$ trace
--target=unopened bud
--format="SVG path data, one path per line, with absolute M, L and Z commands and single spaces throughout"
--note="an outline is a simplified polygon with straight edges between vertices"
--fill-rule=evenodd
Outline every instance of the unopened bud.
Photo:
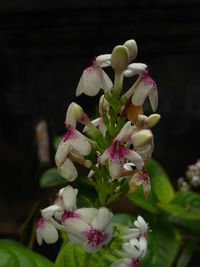
M 147 118 L 147 122 L 146 122 L 148 127 L 150 127 L 150 128 L 155 126 L 160 120 L 161 116 L 158 114 L 156 113 L 151 115 Z
M 129 40 L 128 40 L 124 43 L 124 47 L 125 45 L 128 49 L 129 53 L 129 60 L 131 61 L 135 59 L 137 55 L 138 50 L 137 47 L 136 41 L 133 39 Z
M 132 142 L 135 148 L 138 147 L 140 147 L 147 144 L 148 143 L 152 140 L 153 136 L 150 130 L 142 130 L 136 133 L 131 136 Z
M 91 168 L 92 164 L 93 163 L 89 160 L 85 160 L 83 165 L 85 166 L 83 167 L 90 168 Z
M 124 46 L 121 45 L 117 46 L 113 49 L 111 59 L 111 65 L 114 70 L 118 72 L 122 72 L 127 68 L 129 61 L 129 52 L 127 47 L 123 45 Z
M 69 124 L 75 127 L 77 121 L 79 121 L 83 118 L 84 114 L 84 112 L 81 106 L 74 102 L 72 102 L 69 106 L 67 111 L 66 118 L 66 124 Z

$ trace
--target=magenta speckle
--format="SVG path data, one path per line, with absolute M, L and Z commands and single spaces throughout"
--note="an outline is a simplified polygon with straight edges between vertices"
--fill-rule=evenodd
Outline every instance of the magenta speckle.
M 91 74 L 91 73 L 96 71 L 96 67 L 94 66 L 89 66 L 91 67 L 87 67 L 84 71 L 85 74 Z
M 119 140 L 115 140 L 117 141 L 114 141 L 110 147 L 109 146 L 108 152 L 110 156 L 113 160 L 119 161 L 123 159 L 125 155 L 127 155 L 129 152 L 129 150 L 122 144 L 121 143 Z
M 148 181 L 149 179 L 148 173 L 147 172 L 143 170 L 143 171 L 140 172 L 138 178 L 143 181 Z
M 133 259 L 130 265 L 130 267 L 139 267 L 139 260 L 137 260 Z
M 66 222 L 64 221 L 70 218 L 76 218 L 80 219 L 81 218 L 80 214 L 75 211 L 66 211 L 66 209 L 62 215 L 62 222 Z
M 86 230 L 85 234 L 88 240 L 88 244 L 92 245 L 93 246 L 97 246 L 103 243 L 107 238 L 107 234 L 105 232 L 97 230 L 98 229 L 88 228 L 90 229 Z
M 67 128 L 66 134 L 65 132 L 63 139 L 63 142 L 67 142 L 65 141 L 75 139 L 77 138 L 77 134 L 75 129 L 73 127 L 69 126 Z
M 44 228 L 46 220 L 42 217 L 38 220 L 36 227 L 39 228 Z

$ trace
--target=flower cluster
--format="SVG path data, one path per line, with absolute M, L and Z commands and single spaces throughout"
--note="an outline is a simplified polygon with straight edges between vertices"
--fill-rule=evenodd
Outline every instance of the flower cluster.
M 148 116 L 144 115 L 143 104 L 148 97 L 154 113 L 158 105 L 158 91 L 155 81 L 149 76 L 147 64 L 133 62 L 137 55 L 137 45 L 135 40 L 128 40 L 122 45 L 116 46 L 110 54 L 97 56 L 89 67 L 84 70 L 76 90 L 76 96 L 83 94 L 94 96 L 99 94 L 101 88 L 104 92 L 99 101 L 99 115 L 92 121 L 79 104 L 72 102 L 68 107 L 65 121 L 66 131 L 59 145 L 55 156 L 55 160 L 59 174 L 69 182 L 74 181 L 79 175 L 77 168 L 77 163 L 89 169 L 88 174 L 84 180 L 95 188 L 97 195 L 97 200 L 92 207 L 77 209 L 76 204 L 77 190 L 68 185 L 60 190 L 54 204 L 41 211 L 42 216 L 37 225 L 37 239 L 40 245 L 44 239 L 47 243 L 54 243 L 58 238 L 58 230 L 63 230 L 67 232 L 70 241 L 81 246 L 89 253 L 95 252 L 112 239 L 113 229 L 111 221 L 113 214 L 105 207 L 110 203 L 118 199 L 120 195 L 124 193 L 124 184 L 128 183 L 130 193 L 135 191 L 138 186 L 142 185 L 145 197 L 149 195 L 151 188 L 150 178 L 145 168 L 145 164 L 150 160 L 154 147 L 154 140 L 152 129 L 160 120 L 160 115 L 155 113 Z M 138 219 L 134 223 L 136 227 L 128 230 L 124 233 L 123 239 L 127 240 L 123 247 L 123 251 L 117 254 L 123 258 L 112 264 L 112 267 L 137 267 L 141 258 L 145 255 L 147 247 L 147 241 L 146 237 L 148 226 L 142 217 L 138 215 Z M 110 66 L 114 72 L 114 81 L 113 83 L 103 69 Z M 124 80 L 137 76 L 130 88 L 124 88 Z M 84 125 L 82 131 L 77 130 L 77 123 Z
M 187 191 L 191 189 L 189 188 L 199 188 L 200 186 L 200 160 L 198 160 L 195 164 L 189 165 L 186 172 L 186 179 L 185 179 L 182 177 L 179 178 L 178 183 L 179 187 L 181 191 Z
M 76 201 L 78 190 L 73 188 L 69 185 L 59 190 L 57 197 L 54 202 L 54 204 L 40 211 L 42 216 L 39 220 L 37 224 L 36 236 L 39 244 L 41 245 L 43 240 L 49 244 L 58 241 L 58 230 L 66 231 L 68 235 L 70 241 L 76 244 L 82 245 L 87 252 L 91 253 L 95 252 L 110 241 L 112 237 L 113 229 L 111 222 L 113 215 L 106 207 L 102 207 L 98 209 L 94 208 L 83 208 L 77 209 L 76 205 Z

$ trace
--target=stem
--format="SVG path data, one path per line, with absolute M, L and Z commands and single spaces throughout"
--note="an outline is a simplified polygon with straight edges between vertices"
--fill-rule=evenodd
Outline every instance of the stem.
M 116 95 L 120 95 L 120 94 L 122 90 L 123 82 L 124 77 L 123 72 L 117 72 L 116 70 L 115 74 L 115 78 L 114 82 L 113 91 Z
M 137 86 L 141 80 L 143 76 L 141 75 L 140 75 L 135 82 L 131 87 L 124 95 L 124 96 L 126 99 L 127 100 L 133 95 L 136 90 Z

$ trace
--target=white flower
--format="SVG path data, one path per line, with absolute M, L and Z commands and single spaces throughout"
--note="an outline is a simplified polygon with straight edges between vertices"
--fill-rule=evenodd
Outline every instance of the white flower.
M 135 89 L 135 91 L 133 95 L 132 96 L 132 104 L 136 106 L 142 106 L 148 95 L 149 97 L 150 103 L 153 111 L 155 112 L 157 108 L 158 104 L 158 93 L 156 84 L 154 80 L 148 75 L 144 75 L 140 80 Z
M 147 234 L 149 227 L 148 229 L 148 225 L 145 221 L 142 216 L 138 215 L 140 216 L 138 216 L 136 221 L 134 221 L 134 225 L 137 227 L 131 228 L 127 228 L 129 229 L 125 230 L 124 235 L 122 237 L 123 239 L 128 240 L 134 239 L 137 238 L 144 237 L 146 239 Z
M 90 154 L 91 150 L 91 146 L 89 140 L 75 128 L 77 119 L 81 120 L 84 115 L 79 108 L 80 107 L 76 104 L 77 105 L 71 105 L 76 103 L 72 103 L 69 107 L 67 111 L 66 118 L 66 128 L 67 130 L 65 134 L 58 147 L 55 157 L 55 161 L 58 168 L 58 171 L 62 177 L 66 178 L 68 181 L 72 181 L 76 179 L 78 174 L 76 169 L 74 165 L 69 156 L 70 153 L 71 158 L 79 159 L 83 161 L 83 166 L 84 164 L 84 160 L 82 156 L 85 156 Z
M 146 75 L 148 72 L 148 68 L 146 64 L 140 63 L 133 63 L 129 65 L 128 66 L 127 70 L 124 71 L 124 76 L 126 77 L 130 77 L 136 75 Z
M 129 160 L 130 162 L 134 163 L 137 168 L 140 169 L 143 167 L 144 163 L 141 157 L 138 153 L 133 150 L 129 149 L 127 146 L 127 142 L 129 139 L 133 131 L 133 126 L 131 126 L 131 122 L 128 121 L 121 130 L 120 132 L 114 140 L 110 147 L 99 157 L 99 163 L 103 165 L 108 158 L 109 166 L 109 171 L 112 178 L 118 178 L 123 170 L 123 166 L 125 162 L 125 160 Z
M 39 245 L 41 245 L 43 240 L 47 243 L 49 244 L 54 243 L 58 240 L 58 233 L 56 228 L 51 222 L 51 221 L 52 220 L 48 221 L 42 217 L 43 218 L 40 218 L 37 224 L 36 235 L 37 240 Z
M 128 243 L 124 243 L 123 246 L 123 251 L 116 251 L 116 254 L 122 258 L 113 263 L 110 267 L 139 267 L 140 262 L 140 258 L 141 259 L 145 256 L 147 248 L 147 242 L 145 238 L 144 237 L 140 237 L 139 240 L 135 238 L 130 240 Z
M 111 221 L 113 216 L 111 212 L 106 208 L 102 207 L 98 211 L 96 215 L 91 222 L 92 223 L 87 223 L 81 220 L 77 220 L 69 219 L 67 222 L 67 228 L 68 236 L 71 241 L 71 242 L 82 245 L 85 250 L 89 253 L 93 253 L 100 249 L 103 245 L 107 244 L 111 239 L 112 238 L 113 230 Z
M 97 57 L 93 63 L 93 65 L 89 67 L 84 70 L 76 90 L 76 96 L 78 96 L 82 94 L 83 93 L 89 96 L 93 96 L 97 95 L 100 89 L 103 89 L 105 93 L 109 91 L 113 86 L 113 85 L 110 79 L 106 73 L 102 70 L 102 67 L 106 67 L 110 65 L 111 54 L 106 54 L 108 55 L 101 55 Z

